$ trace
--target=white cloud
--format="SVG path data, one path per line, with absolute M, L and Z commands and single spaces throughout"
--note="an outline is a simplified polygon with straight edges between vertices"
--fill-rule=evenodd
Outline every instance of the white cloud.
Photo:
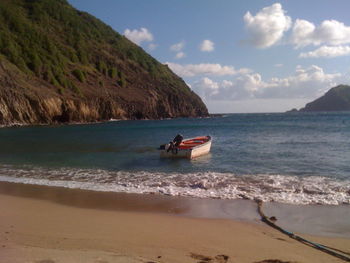
M 288 30 L 291 26 L 291 18 L 285 15 L 285 12 L 282 8 L 282 4 L 278 3 L 273 4 L 273 5 L 266 7 L 261 10 L 254 16 L 248 11 L 244 16 L 244 20 L 247 30 L 250 34 L 251 37 L 250 42 L 255 46 L 261 48 L 266 48 L 271 46 L 277 43 L 283 36 L 284 32 Z
M 174 72 L 182 77 L 192 77 L 200 75 L 225 76 L 223 75 L 234 75 L 240 73 L 245 73 L 250 72 L 250 70 L 244 68 L 237 70 L 232 66 L 223 66 L 219 64 L 190 64 L 184 65 L 168 62 L 164 63 L 167 64 Z
M 192 89 L 196 91 L 198 95 L 205 99 L 213 96 L 218 93 L 219 89 L 219 84 L 216 82 L 206 77 L 200 80 L 193 83 L 192 88 Z
M 342 82 L 344 79 L 342 75 L 338 73 L 333 74 L 329 74 L 325 73 L 321 67 L 314 65 L 306 68 L 301 66 L 297 66 L 294 75 L 284 78 L 273 78 L 266 83 L 262 90 L 260 88 L 257 95 L 256 93 L 256 97 L 267 98 L 308 98 L 312 99 L 320 96 L 324 94 L 324 92 Z
M 283 37 L 285 32 L 286 32 L 291 28 L 292 22 L 291 17 L 287 16 L 280 3 L 276 3 L 272 5 L 261 9 L 256 15 L 252 15 L 249 11 L 244 15 L 245 26 L 249 34 L 249 42 L 259 48 L 265 48 L 270 47 L 278 43 Z M 329 46 L 342 46 L 350 44 L 350 26 L 345 25 L 344 23 L 336 20 L 324 20 L 321 24 L 316 26 L 314 23 L 303 19 L 296 19 L 290 34 L 289 41 L 284 43 L 293 44 L 296 48 L 300 48 L 311 45 L 316 46 L 322 45 Z M 302 53 L 301 57 L 331 57 L 340 56 L 344 54 L 348 54 L 347 47 L 343 48 L 338 47 L 332 49 L 323 47 L 313 53 Z
M 299 108 L 304 107 L 306 103 L 311 101 L 308 99 L 244 99 L 242 100 L 234 100 L 236 101 L 228 100 L 216 100 L 206 101 L 206 105 L 210 113 L 245 113 L 268 112 L 284 112 L 293 108 Z
M 176 59 L 180 59 L 185 57 L 187 55 L 183 52 L 181 51 L 177 53 L 175 57 Z
M 227 100 L 235 101 L 241 99 L 250 99 L 255 97 L 254 93 L 255 93 L 260 84 L 261 78 L 259 74 L 246 74 L 248 75 L 241 76 L 232 81 L 228 80 L 224 80 L 220 82 L 216 82 L 206 77 L 201 79 L 200 81 L 196 81 L 192 86 L 192 88 L 200 97 L 206 101 L 212 101 L 210 100 L 219 101 L 229 101 Z
M 278 67 L 283 67 L 285 65 L 281 64 L 276 64 L 273 66 Z
M 305 20 L 297 19 L 293 27 L 291 41 L 297 48 L 302 47 L 309 45 L 319 45 L 323 44 L 334 45 L 341 45 L 350 43 L 350 27 L 341 22 L 334 20 L 325 20 L 317 27 L 312 23 Z
M 181 51 L 184 47 L 185 46 L 185 42 L 183 41 L 180 42 L 172 45 L 170 47 L 171 52 L 172 51 L 177 52 Z
M 174 52 L 176 52 L 175 58 L 178 59 L 180 59 L 186 57 L 186 54 L 182 51 L 185 45 L 185 43 L 186 42 L 182 41 L 178 43 L 176 43 L 170 46 L 170 50 Z
M 212 52 L 214 49 L 214 43 L 210 40 L 203 40 L 203 41 L 200 45 L 200 50 L 203 52 Z
M 240 74 L 229 80 L 224 80 L 220 82 L 216 82 L 208 78 L 204 78 L 200 81 L 195 82 L 192 86 L 193 90 L 198 93 L 201 97 L 207 101 L 214 100 L 230 101 L 253 99 L 313 99 L 322 95 L 330 88 L 335 86 L 346 79 L 340 74 L 328 74 L 323 71 L 323 69 L 315 65 L 313 65 L 307 68 L 304 68 L 300 66 L 297 67 L 294 75 L 284 78 L 273 78 L 267 81 L 263 80 L 261 75 L 257 73 L 252 73 Z
M 124 35 L 130 40 L 136 44 L 139 45 L 143 42 L 149 42 L 153 41 L 153 35 L 146 28 L 142 28 L 139 30 L 136 29 L 132 30 L 127 29 L 124 31 Z
M 310 37 L 313 33 L 315 30 L 315 25 L 309 21 L 297 19 L 294 24 L 292 32 L 291 42 L 297 46 L 297 47 L 304 46 L 308 45 L 312 43 L 312 41 Z
M 323 46 L 313 51 L 308 52 L 299 54 L 299 57 L 304 58 L 312 57 L 313 58 L 325 57 L 330 58 L 350 55 L 350 46 Z

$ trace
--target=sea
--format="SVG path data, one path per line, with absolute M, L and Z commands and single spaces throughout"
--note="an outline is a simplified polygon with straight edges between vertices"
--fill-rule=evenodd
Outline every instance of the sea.
M 350 204 L 350 112 L 332 112 L 304 113 L 291 113 L 227 114 L 204 118 L 186 118 L 155 120 L 131 120 L 115 121 L 93 124 L 83 124 L 56 126 L 38 126 L 6 127 L 0 128 L 0 181 L 81 189 L 97 191 L 119 192 L 222 199 L 259 199 L 263 201 L 302 205 L 311 204 L 334 205 Z M 170 142 L 179 132 L 186 138 L 208 135 L 213 137 L 211 153 L 193 160 L 160 158 L 158 148 L 162 144 Z

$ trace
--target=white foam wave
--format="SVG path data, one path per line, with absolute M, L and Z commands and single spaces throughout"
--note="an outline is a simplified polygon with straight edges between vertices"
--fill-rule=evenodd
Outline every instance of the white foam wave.
M 206 198 L 235 199 L 239 198 L 254 199 L 260 199 L 264 201 L 272 201 L 295 204 L 329 204 L 333 205 L 344 204 L 350 204 L 350 181 L 332 179 L 324 177 L 304 177 L 281 175 L 237 175 L 230 173 L 207 172 L 199 173 L 188 173 L 184 174 L 178 173 L 144 172 L 146 171 L 136 172 L 114 171 L 87 169 L 50 169 L 26 167 L 16 168 L 9 166 L 0 166 L 0 181 L 71 188 L 99 191 L 136 193 L 157 193 L 175 196 L 186 196 Z

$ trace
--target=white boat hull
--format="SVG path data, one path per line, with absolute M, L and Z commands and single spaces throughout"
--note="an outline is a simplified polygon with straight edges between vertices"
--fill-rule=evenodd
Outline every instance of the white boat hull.
M 160 150 L 160 155 L 161 157 L 180 158 L 184 158 L 191 159 L 208 154 L 210 152 L 211 146 L 211 138 L 209 135 L 209 140 L 206 142 L 202 144 L 187 149 L 175 148 L 169 151 L 168 150 L 169 145 L 166 146 L 166 149 Z M 187 139 L 183 141 L 190 140 L 192 139 Z

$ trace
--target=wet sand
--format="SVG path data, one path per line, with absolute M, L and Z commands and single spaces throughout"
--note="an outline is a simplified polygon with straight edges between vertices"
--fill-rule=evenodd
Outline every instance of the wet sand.
M 231 262 L 339 262 L 343 261 L 304 245 L 261 223 L 254 203 L 246 200 L 231 201 L 227 200 L 211 200 L 174 197 L 155 195 L 139 195 L 96 192 L 6 183 L 0 183 L 0 261 L 5 263 L 30 262 L 36 263 L 85 262 L 104 263 L 111 262 L 182 262 L 210 262 L 214 263 Z M 266 214 L 273 212 L 282 224 L 286 224 L 286 219 L 292 217 L 291 222 L 296 222 L 295 213 L 305 214 L 299 208 L 281 205 L 266 204 Z M 350 238 L 312 236 L 305 234 L 304 237 L 316 242 L 344 250 L 350 251 Z M 331 236 L 337 236 L 337 232 L 349 232 L 348 225 L 335 221 L 338 226 L 327 232 Z M 347 216 L 350 208 L 345 206 L 336 212 L 343 211 L 339 217 Z M 310 215 L 306 215 L 300 222 L 308 222 Z M 314 212 L 318 216 L 329 211 Z M 320 230 L 326 228 L 319 225 Z

